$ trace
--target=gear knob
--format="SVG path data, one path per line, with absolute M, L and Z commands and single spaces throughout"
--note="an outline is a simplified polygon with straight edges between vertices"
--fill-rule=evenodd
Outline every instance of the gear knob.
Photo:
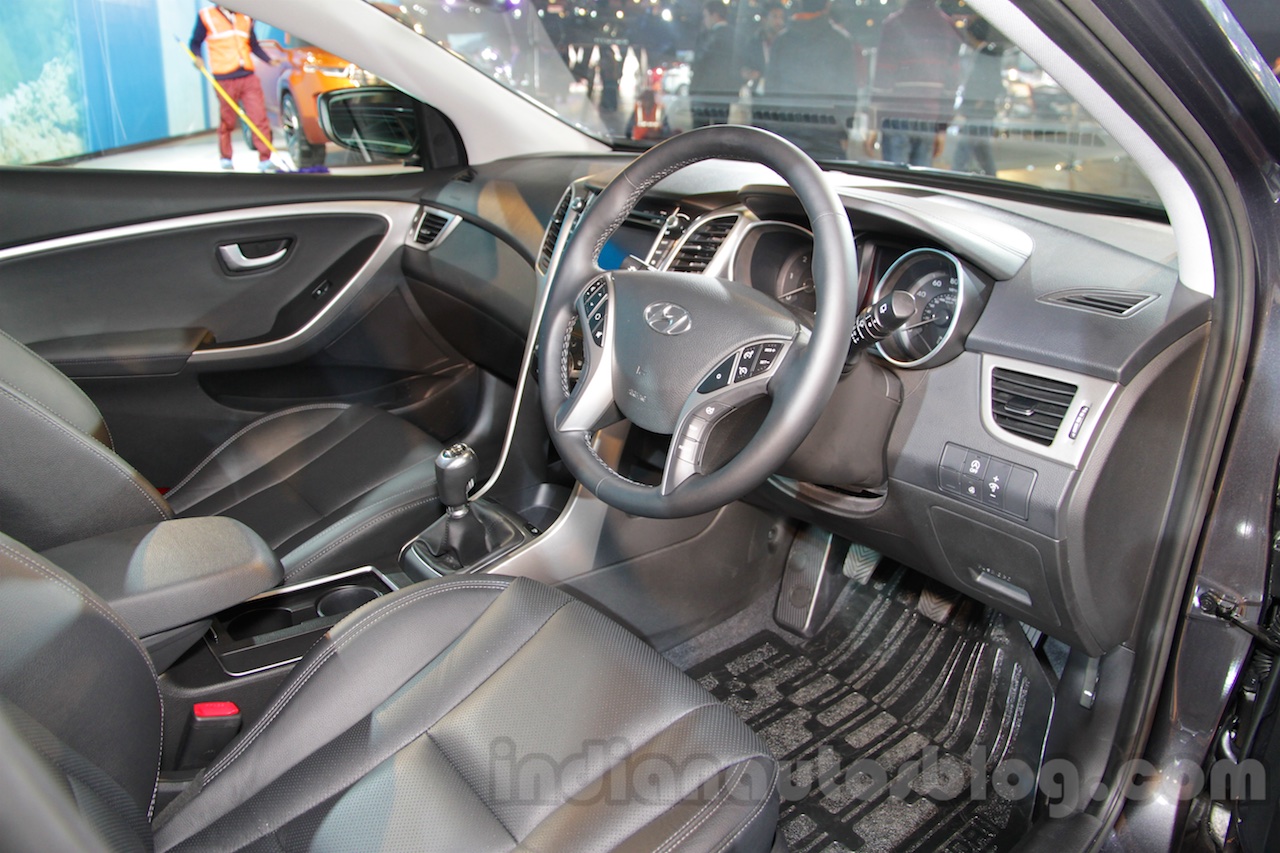
M 470 447 L 463 443 L 457 443 L 443 450 L 435 459 L 435 467 L 437 490 L 440 501 L 452 515 L 466 514 L 469 493 L 475 484 L 475 479 L 479 470 L 478 458 Z

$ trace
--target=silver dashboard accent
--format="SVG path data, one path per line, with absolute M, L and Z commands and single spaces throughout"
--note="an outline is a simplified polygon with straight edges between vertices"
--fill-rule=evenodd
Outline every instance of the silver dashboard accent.
M 984 428 L 996 440 L 1029 453 L 1063 463 L 1078 469 L 1095 433 L 1104 421 L 1118 387 L 1116 383 L 1037 363 L 1026 362 L 1002 356 L 983 354 L 981 361 L 980 394 L 980 417 Z M 1075 385 L 1077 390 L 1053 442 L 1047 446 L 1022 438 L 1000 427 L 992 414 L 992 375 L 996 367 Z

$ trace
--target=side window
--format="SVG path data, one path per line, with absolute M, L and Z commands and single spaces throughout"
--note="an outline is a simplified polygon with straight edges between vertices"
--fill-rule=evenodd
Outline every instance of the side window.
M 38 165 L 136 170 L 258 172 L 295 171 L 318 173 L 410 170 L 405 160 L 346 150 L 328 141 L 318 118 L 317 98 L 332 90 L 381 85 L 381 80 L 343 58 L 270 25 L 221 9 L 203 0 L 140 0 L 128 2 L 69 0 L 8 0 L 0 5 L 0 165 Z

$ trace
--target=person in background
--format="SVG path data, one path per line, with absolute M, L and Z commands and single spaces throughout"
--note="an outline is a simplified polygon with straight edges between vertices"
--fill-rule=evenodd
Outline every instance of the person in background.
M 879 138 L 882 160 L 916 166 L 931 166 L 943 147 L 945 131 L 953 112 L 954 100 L 960 79 L 959 52 L 961 45 L 951 19 L 938 8 L 934 0 L 906 0 L 902 8 L 888 16 L 881 27 L 873 94 L 879 130 L 868 135 L 867 143 L 870 154 Z
M 703 29 L 699 37 L 691 70 L 690 93 L 694 127 L 727 122 L 730 102 L 734 102 L 743 83 L 735 61 L 733 32 L 728 23 L 728 6 L 721 0 L 706 0 L 703 9 Z
M 773 0 L 764 6 L 759 28 L 747 49 L 742 72 L 743 76 L 752 86 L 754 92 L 758 94 L 763 93 L 763 83 L 772 55 L 773 44 L 788 24 L 786 8 L 778 0 Z
M 260 81 L 254 73 L 253 55 L 274 66 L 280 62 L 272 59 L 261 47 L 253 30 L 253 21 L 249 16 L 215 5 L 200 10 L 189 46 L 198 63 L 202 47 L 207 41 L 209 50 L 208 69 L 229 97 L 238 103 L 248 117 L 268 140 L 271 136 Z M 239 119 L 230 105 L 219 96 L 220 110 L 218 141 L 221 167 L 225 170 L 233 169 L 231 138 Z M 274 171 L 268 146 L 255 135 L 254 144 L 259 156 L 259 170 Z
M 958 128 L 958 139 L 950 168 L 956 171 L 970 171 L 989 176 L 996 176 L 996 169 L 992 149 L 995 116 L 999 105 L 1005 94 L 1003 78 L 1003 59 L 1009 48 L 1004 36 L 996 30 L 983 18 L 975 17 L 964 30 L 972 50 L 972 63 L 961 92 L 959 114 L 963 121 Z
M 629 140 L 655 142 L 666 138 L 672 133 L 665 109 L 659 101 L 656 92 L 650 88 L 645 88 L 636 99 L 635 108 L 626 126 L 625 134 Z
M 800 0 L 789 25 L 773 42 L 764 88 L 765 98 L 808 97 L 810 109 L 790 111 L 803 113 L 810 121 L 795 120 L 770 128 L 785 136 L 819 160 L 846 159 L 847 123 L 854 116 L 857 95 L 863 76 L 859 52 L 849 34 L 830 18 L 830 0 Z

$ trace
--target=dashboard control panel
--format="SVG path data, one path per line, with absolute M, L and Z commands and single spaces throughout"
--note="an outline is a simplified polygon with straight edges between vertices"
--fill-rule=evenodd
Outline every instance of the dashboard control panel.
M 939 487 L 941 491 L 1027 521 L 1030 498 L 1037 475 L 1037 471 L 949 442 L 945 445 L 938 469 Z

